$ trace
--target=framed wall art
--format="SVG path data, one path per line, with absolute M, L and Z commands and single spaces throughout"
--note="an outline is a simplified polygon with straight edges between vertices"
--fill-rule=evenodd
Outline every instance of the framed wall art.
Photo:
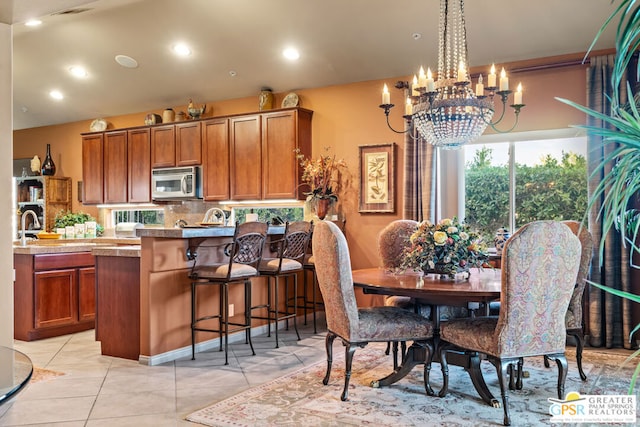
M 396 143 L 372 145 L 359 146 L 360 182 L 360 195 L 359 212 L 364 213 L 395 213 L 395 153 Z

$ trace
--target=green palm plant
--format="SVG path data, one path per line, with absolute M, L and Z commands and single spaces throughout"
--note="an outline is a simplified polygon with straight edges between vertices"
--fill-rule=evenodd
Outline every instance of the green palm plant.
M 602 145 L 617 144 L 596 168 L 593 175 L 605 172 L 604 177 L 589 198 L 589 211 L 602 199 L 602 205 L 598 213 L 603 229 L 599 247 L 600 261 L 603 257 L 605 240 L 608 233 L 614 228 L 619 230 L 624 240 L 625 246 L 629 246 L 631 260 L 634 253 L 640 253 L 640 249 L 637 244 L 640 231 L 640 212 L 629 207 L 634 199 L 640 192 L 640 97 L 631 97 L 628 102 L 622 102 L 621 93 L 625 75 L 633 56 L 640 46 L 640 0 L 621 0 L 620 4 L 608 18 L 600 29 L 588 51 L 587 56 L 603 32 L 619 17 L 615 40 L 616 52 L 611 79 L 612 89 L 610 114 L 603 114 L 565 99 L 558 100 L 572 106 L 594 118 L 601 120 L 608 127 L 587 126 L 578 126 L 593 135 L 602 136 Z M 612 294 L 640 303 L 640 296 L 591 282 L 589 283 Z M 640 363 L 636 366 L 629 388 L 629 394 L 633 392 L 640 370 Z M 630 360 L 640 355 L 640 349 L 627 358 Z M 640 323 L 630 332 L 630 338 L 640 327 Z M 640 76 L 640 61 L 636 75 Z M 632 93 L 631 88 L 627 85 L 627 93 Z M 607 172 L 610 163 L 615 165 Z M 640 267 L 632 264 L 635 269 Z

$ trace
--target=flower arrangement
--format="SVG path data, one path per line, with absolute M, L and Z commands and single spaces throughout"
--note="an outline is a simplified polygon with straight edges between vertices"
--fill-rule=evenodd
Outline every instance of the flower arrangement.
M 342 159 L 337 160 L 335 155 L 332 156 L 328 154 L 322 155 L 315 159 L 311 158 L 307 158 L 296 148 L 295 153 L 298 160 L 303 171 L 302 177 L 303 185 L 309 186 L 310 191 L 305 193 L 309 202 L 313 199 L 328 199 L 332 202 L 336 202 L 338 197 L 334 190 L 333 185 L 338 183 L 338 176 L 340 169 L 347 165 Z M 329 147 L 325 147 L 325 151 L 329 151 Z
M 458 272 L 467 271 L 472 267 L 481 268 L 488 258 L 485 245 L 481 241 L 479 235 L 475 232 L 470 230 L 469 226 L 455 218 L 445 219 L 436 224 L 426 221 L 421 222 L 414 233 L 409 237 L 410 245 L 404 249 L 402 264 L 402 268 L 448 275 L 452 277 Z

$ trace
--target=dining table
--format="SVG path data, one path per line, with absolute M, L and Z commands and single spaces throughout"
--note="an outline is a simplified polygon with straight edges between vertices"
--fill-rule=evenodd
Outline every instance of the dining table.
M 470 269 L 468 273 L 458 274 L 453 278 L 445 275 L 408 271 L 397 271 L 381 268 L 353 269 L 352 274 L 354 286 L 362 289 L 365 294 L 408 296 L 412 298 L 419 304 L 432 306 L 431 315 L 434 327 L 434 361 L 438 360 L 439 331 L 440 323 L 440 308 L 446 306 L 454 306 L 471 308 L 471 315 L 475 315 L 476 310 L 488 307 L 489 303 L 500 298 L 501 288 L 501 270 L 492 268 Z M 461 351 L 449 351 L 447 359 L 449 365 L 462 366 L 468 373 L 477 392 L 486 403 L 493 406 L 500 406 L 499 401 L 492 395 L 485 382 L 480 367 L 481 359 L 477 354 Z M 386 377 L 372 382 L 372 386 L 377 387 L 390 385 L 405 377 L 416 366 L 425 363 L 425 347 L 414 343 L 407 350 L 399 367 Z M 427 391 L 432 389 L 426 383 Z
M 29 357 L 23 353 L 12 348 L 0 346 L 0 405 L 8 401 L 22 390 L 30 380 L 33 373 L 33 365 Z

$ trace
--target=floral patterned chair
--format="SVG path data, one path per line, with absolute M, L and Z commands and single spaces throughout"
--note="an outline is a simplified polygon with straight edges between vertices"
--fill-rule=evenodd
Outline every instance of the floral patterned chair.
M 582 354 L 584 346 L 583 319 L 582 311 L 583 307 L 583 296 L 586 285 L 586 281 L 589 274 L 594 246 L 593 239 L 591 233 L 577 221 L 563 221 L 579 239 L 581 244 L 581 252 L 580 265 L 574 289 L 565 318 L 566 332 L 575 338 L 576 342 L 576 358 L 579 375 L 584 382 L 587 378 L 582 366 Z M 545 366 L 549 367 L 548 359 L 545 359 Z
M 392 270 L 400 268 L 403 260 L 403 251 L 409 244 L 409 238 L 416 229 L 418 222 L 413 220 L 403 220 L 394 220 L 379 232 L 378 237 L 378 254 L 381 261 L 381 267 L 385 269 Z M 414 299 L 406 296 L 386 296 L 384 302 L 384 306 L 392 306 L 414 311 L 417 309 L 425 318 L 430 316 L 430 306 L 416 306 Z M 398 343 L 396 342 L 393 346 L 394 369 L 398 368 Z M 386 354 L 389 354 L 391 349 L 391 343 L 387 344 Z M 401 343 L 403 356 L 406 349 L 406 343 Z
M 314 228 L 312 243 L 317 277 L 325 306 L 328 332 L 326 337 L 327 369 L 323 384 L 328 384 L 332 365 L 332 349 L 334 338 L 339 337 L 345 346 L 345 382 L 341 400 L 347 400 L 353 356 L 357 347 L 363 347 L 370 342 L 385 342 L 414 341 L 426 348 L 425 370 L 425 379 L 430 368 L 432 351 L 433 325 L 429 320 L 416 313 L 396 307 L 372 307 L 358 309 L 354 292 L 349 252 L 346 240 L 338 226 L 328 221 L 320 221 Z
M 523 226 L 508 240 L 503 251 L 502 270 L 501 310 L 498 317 L 492 316 L 467 319 L 454 319 L 441 323 L 440 334 L 442 341 L 439 351 L 444 379 L 440 396 L 446 395 L 448 387 L 447 351 L 452 350 L 465 350 L 473 357 L 478 357 L 481 352 L 496 367 L 504 411 L 504 425 L 510 425 L 507 379 L 510 373 L 517 372 L 517 378 L 521 378 L 523 357 L 543 355 L 555 361 L 559 369 L 558 398 L 563 399 L 567 368 L 565 353 L 566 330 L 565 317 L 573 292 L 580 263 L 581 251 L 580 241 L 566 225 L 555 221 L 536 221 Z

